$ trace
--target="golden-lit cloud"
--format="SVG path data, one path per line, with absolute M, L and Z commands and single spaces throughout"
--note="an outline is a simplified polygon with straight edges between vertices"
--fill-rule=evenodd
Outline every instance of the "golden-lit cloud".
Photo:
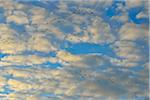
M 25 83 L 15 80 L 12 79 L 8 81 L 8 86 L 9 84 L 10 88 L 16 91 L 19 91 L 31 89 L 34 88 L 29 84 Z
M 122 58 L 122 60 L 118 60 L 114 58 L 113 60 L 112 58 L 112 62 L 115 63 L 120 66 L 125 66 L 130 67 L 138 65 L 138 63 L 142 58 L 143 60 L 143 56 L 140 54 L 140 50 L 138 49 L 137 48 L 135 43 L 130 41 L 120 41 L 116 42 L 114 46 L 113 45 L 115 52 L 116 50 L 116 54 L 120 57 Z
M 7 22 L 14 22 L 18 24 L 28 24 L 29 23 L 27 17 L 26 16 L 18 15 L 12 15 L 7 17 Z
M 57 54 L 57 57 L 63 61 L 70 62 L 76 62 L 81 60 L 81 57 L 80 56 L 76 56 L 71 54 L 68 52 L 63 51 L 59 51 Z
M 128 8 L 138 7 L 141 6 L 147 2 L 143 0 L 144 1 L 140 0 L 136 1 L 138 0 L 127 0 L 126 3 Z
M 142 38 L 147 38 L 148 36 L 148 28 L 147 28 L 144 26 L 137 26 L 136 24 L 130 23 L 125 23 L 127 24 L 123 25 L 119 32 L 120 34 L 120 39 L 123 40 L 134 40 Z
M 36 65 L 44 63 L 50 61 L 50 62 L 55 63 L 57 62 L 57 59 L 50 57 L 42 57 L 34 55 L 29 55 L 25 56 L 21 55 L 17 55 L 13 56 L 9 56 L 2 58 L 0 63 L 2 67 L 3 66 L 20 65 L 32 65 L 30 66 L 35 65 Z
M 0 41 L 0 46 L 1 44 L 0 50 L 1 52 L 11 54 L 16 54 L 18 51 L 18 53 L 24 50 L 25 50 L 26 46 L 25 48 L 25 44 L 23 40 L 22 42 L 19 38 L 15 37 L 17 35 L 15 31 L 16 30 L 11 29 L 8 25 L 2 24 L 0 26 L 0 36 L 1 34 Z
M 109 43 L 114 41 L 115 39 L 114 35 L 112 34 L 111 33 L 110 25 L 109 24 L 104 22 L 101 18 L 95 17 L 95 19 L 91 20 L 91 24 L 89 26 L 85 27 L 86 28 L 82 31 L 83 33 L 83 35 L 73 34 L 71 34 L 67 35 L 66 39 L 72 42 L 78 43 L 81 42 L 98 43 L 105 43 L 103 42 Z M 83 23 L 85 19 L 81 19 L 80 17 L 81 22 L 80 20 L 81 23 L 83 20 Z M 80 31 L 79 28 L 77 29 L 74 30 L 76 31 Z
M 43 35 L 45 34 L 39 34 L 37 33 L 36 35 L 36 33 L 32 35 L 28 42 L 28 46 L 29 50 L 34 50 L 32 51 L 36 50 L 34 51 L 48 52 L 56 50 L 56 48 L 49 42 L 51 41 L 47 41 L 49 40 L 45 38 L 47 37 Z

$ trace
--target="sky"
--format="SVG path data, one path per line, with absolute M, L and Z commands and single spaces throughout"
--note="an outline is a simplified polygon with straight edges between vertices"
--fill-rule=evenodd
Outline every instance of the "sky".
M 148 0 L 1 0 L 0 3 L 0 100 L 149 100 L 149 67 L 148 69 L 149 61 L 149 31 Z

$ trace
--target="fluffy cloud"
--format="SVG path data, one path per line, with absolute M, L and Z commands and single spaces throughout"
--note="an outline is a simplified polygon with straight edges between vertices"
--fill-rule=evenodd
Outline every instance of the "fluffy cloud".
M 28 90 L 29 89 L 34 88 L 30 85 L 25 83 L 15 80 L 12 79 L 8 81 L 8 85 L 10 85 L 10 88 L 16 91 Z
M 57 57 L 63 61 L 68 62 L 77 62 L 81 60 L 81 57 L 80 56 L 76 56 L 64 51 L 60 51 L 57 53 Z
M 0 46 L 1 44 L 0 51 L 3 53 L 7 53 L 14 54 L 18 52 L 18 53 L 24 50 L 25 48 L 25 44 L 23 40 L 22 42 L 19 38 L 15 37 L 17 35 L 16 32 L 7 25 L 5 24 L 0 24 L 0 36 L 1 34 L 0 41 Z
M 12 15 L 7 17 L 7 22 L 14 22 L 18 24 L 28 24 L 28 20 L 26 16 L 18 15 Z
M 5 66 L 20 65 L 28 65 L 26 66 L 30 65 L 29 66 L 41 64 L 49 61 L 53 63 L 56 63 L 58 61 L 54 58 L 46 57 L 42 57 L 34 55 L 29 55 L 25 56 L 21 55 L 17 55 L 13 56 L 9 56 L 2 58 L 0 63 L 1 65 L 0 66 Z
M 32 51 L 36 50 L 34 51 L 48 52 L 56 50 L 56 48 L 52 45 L 48 39 L 45 38 L 47 37 L 43 35 L 45 34 L 40 34 L 36 33 L 32 35 L 28 42 L 28 46 L 29 50 L 34 50 Z
M 85 29 L 83 31 L 83 35 L 73 34 L 71 34 L 67 35 L 66 39 L 72 42 L 83 42 L 98 43 L 110 43 L 114 41 L 115 39 L 114 35 L 112 34 L 111 33 L 111 29 L 108 23 L 104 22 L 101 18 L 97 17 L 94 18 L 96 19 L 89 21 L 90 24 L 90 22 L 92 23 L 85 27 Z
M 126 66 L 128 67 L 137 66 L 139 61 L 144 58 L 142 56 L 140 53 L 140 51 L 136 46 L 134 42 L 126 41 L 119 41 L 114 44 L 116 45 L 113 45 L 114 50 L 115 50 L 117 55 L 122 58 L 121 60 L 117 59 L 114 59 L 110 60 L 114 63 L 115 63 L 120 66 Z
M 143 39 L 148 37 L 148 27 L 147 29 L 144 25 L 142 26 L 137 26 L 136 24 L 130 23 L 126 23 L 126 24 L 122 26 L 119 32 L 120 34 L 120 39 L 123 40 L 132 40 L 130 41 L 134 40 L 132 41 L 139 39 Z
M 147 2 L 148 1 L 142 0 L 128 0 L 126 1 L 127 7 L 129 7 L 130 8 L 142 6 L 143 4 Z

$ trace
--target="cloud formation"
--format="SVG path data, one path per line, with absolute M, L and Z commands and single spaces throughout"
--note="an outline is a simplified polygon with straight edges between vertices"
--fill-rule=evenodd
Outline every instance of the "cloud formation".
M 52 1 L 37 1 L 33 2 L 29 1 L 17 1 L 7 0 L 9 1 L 0 0 L 0 14 L 2 11 L 6 21 L 2 22 L 0 16 L 0 99 L 17 100 L 56 100 L 60 99 L 65 100 L 90 100 L 99 100 L 104 99 L 109 100 L 130 99 L 143 98 L 143 100 L 148 98 L 148 55 L 148 26 L 144 23 L 136 23 L 131 20 L 128 10 L 134 8 L 143 6 L 146 9 L 134 16 L 139 19 L 147 16 L 147 10 L 146 1 L 119 1 L 122 3 L 115 2 L 111 0 L 105 1 L 94 0 L 94 1 L 63 1 L 56 2 Z M 75 44 L 88 43 L 92 45 L 89 50 L 85 49 L 91 53 L 80 53 L 80 54 L 69 51 Z M 80 52 L 82 48 L 76 48 Z M 97 44 L 100 49 L 96 50 Z M 16 28 L 11 27 L 12 23 Z

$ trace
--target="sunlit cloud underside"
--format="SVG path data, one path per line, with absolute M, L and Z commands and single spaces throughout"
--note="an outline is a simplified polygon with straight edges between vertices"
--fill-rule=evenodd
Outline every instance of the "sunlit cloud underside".
M 109 0 L 37 0 L 0 0 L 0 100 L 149 100 L 149 76 L 148 65 L 149 61 L 148 56 L 149 52 L 148 37 L 149 28 L 148 5 L 148 0 L 119 0 L 121 1 Z

